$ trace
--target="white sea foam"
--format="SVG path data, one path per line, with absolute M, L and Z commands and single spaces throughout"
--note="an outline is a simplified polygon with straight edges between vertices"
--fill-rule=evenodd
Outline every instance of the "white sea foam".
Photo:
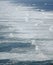
M 3 35 L 7 38 L 12 38 L 12 37 L 25 39 L 28 38 L 26 39 L 31 38 L 44 38 L 45 40 L 45 38 L 49 39 L 53 39 L 53 32 L 52 34 L 53 31 L 51 31 L 50 32 L 49 27 L 53 25 L 52 21 L 53 23 L 53 12 L 47 12 L 43 10 L 39 11 L 38 12 L 39 9 L 34 11 L 32 8 L 25 6 L 27 7 L 19 5 L 18 6 L 14 4 L 9 3 L 11 2 L 5 1 L 0 1 L 0 25 L 4 25 L 7 26 L 12 27 L 12 31 L 10 27 L 10 30 L 9 28 L 5 28 L 5 29 L 0 31 L 1 32 L 19 32 L 22 34 L 17 34 L 13 33 L 12 35 L 12 33 L 8 34 L 8 33 Z M 38 51 L 38 54 L 34 53 L 35 54 L 31 53 L 33 54 L 19 54 L 13 53 L 15 54 L 7 53 L 0 53 L 0 59 L 10 58 L 11 59 L 16 59 L 14 58 L 21 60 L 28 60 L 26 59 L 31 60 L 44 60 L 48 59 L 48 57 L 53 59 L 53 41 L 48 42 L 50 41 L 48 40 L 49 41 L 45 41 L 39 42 L 39 40 L 37 45 L 39 46 L 40 51 Z M 41 20 L 41 24 L 40 22 Z M 36 49 L 38 49 L 37 47 Z

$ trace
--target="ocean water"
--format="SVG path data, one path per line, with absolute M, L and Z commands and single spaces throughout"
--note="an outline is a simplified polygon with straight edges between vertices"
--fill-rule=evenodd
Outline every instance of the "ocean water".
M 32 0 L 34 1 L 30 0 L 12 0 L 12 2 L 18 4 L 18 3 L 25 4 L 27 6 L 33 6 L 35 10 L 37 6 L 38 9 L 42 9 L 48 11 L 49 11 L 53 10 L 53 1 L 51 0 Z
M 16 61 L 18 62 L 14 61 L 10 61 L 9 59 L 3 59 L 5 60 L 0 60 L 0 65 L 5 65 L 3 64 L 8 65 L 53 65 L 53 63 L 50 62 L 52 61 L 41 61 L 43 62 L 39 61 L 35 62 L 37 61 Z
M 53 65 L 53 0 L 0 0 L 0 65 Z

